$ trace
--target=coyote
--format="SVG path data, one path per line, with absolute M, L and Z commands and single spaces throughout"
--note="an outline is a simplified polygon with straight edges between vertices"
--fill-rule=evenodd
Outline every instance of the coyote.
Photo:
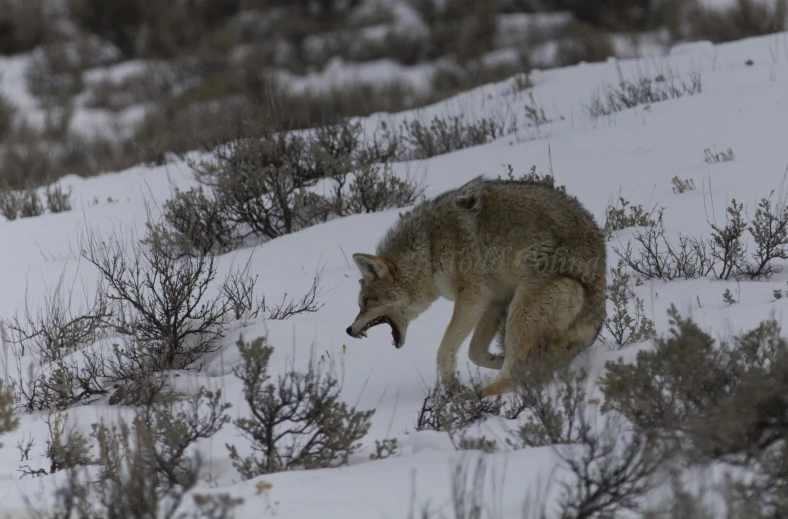
M 380 241 L 375 255 L 358 253 L 352 256 L 361 273 L 358 317 L 345 331 L 353 338 L 366 337 L 367 329 L 385 322 L 390 326 L 395 348 L 404 346 L 408 325 L 441 296 L 454 302 L 453 314 L 438 349 L 437 360 L 441 383 L 448 385 L 460 383 L 456 373 L 457 350 L 473 330 L 468 356 L 475 365 L 500 371 L 481 391 L 483 397 L 512 391 L 517 378 L 514 367 L 536 347 L 558 348 L 572 355 L 594 343 L 605 320 L 605 286 L 606 248 L 603 233 L 590 213 L 573 196 L 529 180 L 490 180 L 480 176 L 408 211 Z M 504 355 L 491 354 L 488 348 L 497 334 Z

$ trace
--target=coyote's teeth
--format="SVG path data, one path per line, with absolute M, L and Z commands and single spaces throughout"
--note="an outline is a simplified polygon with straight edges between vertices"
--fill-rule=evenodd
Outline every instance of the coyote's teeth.
M 359 331 L 359 336 L 366 338 L 368 337 L 366 331 L 361 331 L 360 333 Z

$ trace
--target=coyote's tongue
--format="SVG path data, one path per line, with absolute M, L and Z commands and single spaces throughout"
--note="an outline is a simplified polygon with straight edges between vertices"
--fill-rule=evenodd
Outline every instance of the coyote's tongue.
M 386 316 L 381 316 L 372 320 L 360 331 L 358 335 L 365 338 L 368 337 L 366 331 L 375 326 L 385 323 L 389 325 L 391 329 L 392 339 L 392 344 L 397 348 L 401 347 L 400 340 L 400 335 L 399 331 L 394 323 L 391 319 Z

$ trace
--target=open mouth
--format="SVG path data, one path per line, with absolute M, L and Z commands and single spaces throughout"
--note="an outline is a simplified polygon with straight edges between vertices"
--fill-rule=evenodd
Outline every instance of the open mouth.
M 368 322 L 358 334 L 361 337 L 367 337 L 366 331 L 373 327 L 384 323 L 389 325 L 391 329 L 392 339 L 392 344 L 397 348 L 401 348 L 400 334 L 396 326 L 392 320 L 386 316 L 380 316 Z

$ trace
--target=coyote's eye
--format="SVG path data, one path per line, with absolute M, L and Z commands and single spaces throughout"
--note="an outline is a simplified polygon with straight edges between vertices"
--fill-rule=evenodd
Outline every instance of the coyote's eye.
M 368 299 L 366 297 L 362 297 L 360 301 L 360 307 L 362 308 L 366 307 L 368 303 Z

